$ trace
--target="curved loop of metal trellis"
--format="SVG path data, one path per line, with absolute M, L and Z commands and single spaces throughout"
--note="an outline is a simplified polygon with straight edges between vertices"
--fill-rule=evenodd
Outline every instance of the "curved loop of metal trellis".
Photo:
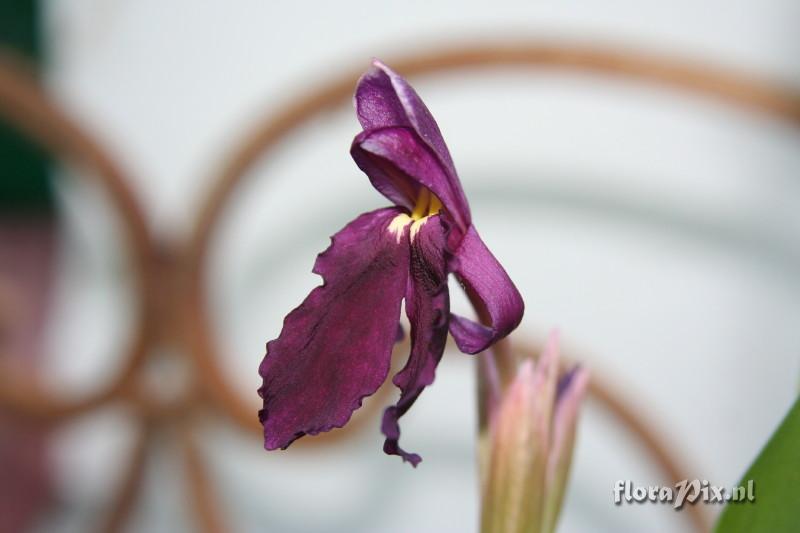
M 123 367 L 113 381 L 97 392 L 80 398 L 59 397 L 12 368 L 0 368 L 0 406 L 14 415 L 22 415 L 51 422 L 63 422 L 79 414 L 85 413 L 106 403 L 116 397 L 130 385 L 139 366 L 145 358 L 149 333 L 148 316 L 153 294 L 149 236 L 143 213 L 129 187 L 129 181 L 124 173 L 98 144 L 52 102 L 23 62 L 10 52 L 0 52 L 0 116 L 49 151 L 88 170 L 106 190 L 118 211 L 128 243 L 135 291 L 139 299 L 132 340 L 126 352 Z

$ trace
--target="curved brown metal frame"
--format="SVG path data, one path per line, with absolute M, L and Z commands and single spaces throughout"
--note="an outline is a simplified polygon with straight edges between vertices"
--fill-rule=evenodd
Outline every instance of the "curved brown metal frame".
M 324 84 L 304 97 L 292 100 L 279 114 L 263 117 L 256 129 L 242 141 L 218 176 L 201 209 L 190 240 L 175 263 L 163 263 L 123 173 L 96 143 L 61 111 L 13 56 L 0 55 L 0 114 L 49 150 L 88 167 L 106 188 L 120 212 L 131 250 L 136 286 L 140 299 L 134 340 L 121 373 L 108 387 L 83 399 L 62 399 L 32 388 L 28 382 L 0 371 L 0 408 L 34 419 L 61 422 L 123 396 L 141 411 L 142 428 L 131 466 L 106 526 L 111 531 L 123 525 L 136 493 L 148 439 L 155 421 L 186 416 L 188 404 L 206 397 L 243 430 L 260 431 L 252 408 L 227 384 L 218 362 L 216 344 L 207 307 L 205 268 L 215 230 L 236 187 L 241 185 L 256 161 L 272 153 L 282 140 L 318 114 L 341 105 L 349 99 L 359 72 L 355 71 Z M 390 62 L 395 69 L 410 77 L 498 67 L 567 69 L 630 79 L 701 95 L 800 126 L 800 97 L 795 93 L 741 75 L 673 59 L 588 47 L 527 42 L 454 46 L 444 50 L 398 58 Z M 155 323 L 167 318 L 180 326 L 179 342 L 189 350 L 200 380 L 180 406 L 153 405 L 132 386 L 151 345 L 159 341 L 153 333 Z M 618 418 L 645 447 L 669 480 L 689 477 L 670 451 L 659 444 L 658 432 L 595 372 L 590 395 Z M 181 424 L 180 434 L 186 457 L 190 493 L 196 505 L 206 505 L 212 498 L 191 429 Z M 320 444 L 351 435 L 383 402 L 373 401 L 355 418 L 348 431 L 341 430 L 306 442 Z M 177 306 L 165 311 L 157 298 L 159 276 L 178 281 Z M 221 531 L 222 525 L 216 511 L 201 514 L 199 526 L 205 531 Z M 689 507 L 693 528 L 703 532 L 709 524 L 700 506 Z
M 31 380 L 7 368 L 0 372 L 0 404 L 12 413 L 57 422 L 99 407 L 116 397 L 130 385 L 138 368 L 144 360 L 149 340 L 148 310 L 151 306 L 152 283 L 149 233 L 141 210 L 128 186 L 129 180 L 103 149 L 88 136 L 53 103 L 22 61 L 12 54 L 4 53 L 0 56 L 0 115 L 48 150 L 89 170 L 91 175 L 104 187 L 121 215 L 120 219 L 130 245 L 130 258 L 136 293 L 140 297 L 132 341 L 126 352 L 124 368 L 108 386 L 86 397 L 73 399 L 55 397 Z

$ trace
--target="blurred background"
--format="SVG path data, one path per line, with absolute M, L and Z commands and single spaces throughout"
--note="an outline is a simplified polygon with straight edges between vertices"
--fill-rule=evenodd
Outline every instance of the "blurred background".
M 115 197 L 89 169 L 20 138 L 17 124 L 5 120 L 0 127 L 0 343 L 4 387 L 17 375 L 36 384 L 29 391 L 70 401 L 101 394 L 128 365 L 131 347 L 137 347 L 141 317 L 150 316 L 135 390 L 78 411 L 19 417 L 5 399 L 0 410 L 0 530 L 50 532 L 111 530 L 164 532 L 201 530 L 208 514 L 221 531 L 476 532 L 479 496 L 475 457 L 475 384 L 472 358 L 449 349 L 432 385 L 403 422 L 404 443 L 425 458 L 418 470 L 382 453 L 378 413 L 394 396 L 383 395 L 358 426 L 324 443 L 305 442 L 286 452 L 263 452 L 256 420 L 259 363 L 267 340 L 277 337 L 284 316 L 320 281 L 309 270 L 330 236 L 358 214 L 387 204 L 349 158 L 349 144 L 359 128 L 349 101 L 308 120 L 248 169 L 215 221 L 200 273 L 208 316 L 201 332 L 167 320 L 180 297 L 158 284 L 155 308 L 143 309 L 130 230 Z M 630 79 L 571 69 L 506 67 L 410 77 L 444 131 L 483 238 L 517 283 L 528 306 L 518 337 L 538 341 L 557 326 L 569 356 L 580 359 L 656 429 L 659 442 L 686 466 L 689 476 L 728 486 L 735 484 L 788 408 L 800 384 L 800 209 L 800 135 L 795 123 L 711 98 Z M 227 162 L 258 126 L 332 81 L 367 68 L 373 55 L 387 60 L 444 50 L 520 41 L 667 57 L 737 73 L 788 91 L 800 86 L 800 4 L 791 0 L 639 1 L 366 2 L 345 0 L 333 3 L 55 0 L 31 3 L 13 0 L 0 7 L 2 42 L 32 63 L 49 97 L 121 170 L 153 243 L 147 259 L 183 280 L 177 255 L 197 231 L 201 212 Z M 661 484 L 664 478 L 640 442 L 608 412 L 589 401 L 583 416 L 561 532 L 687 531 L 687 518 L 665 505 L 612 505 L 612 488 L 620 478 L 641 485 Z M 129 400 L 140 396 L 166 407 L 187 395 L 198 375 L 189 347 L 199 334 L 210 340 L 221 378 L 252 413 L 252 432 L 200 393 L 175 416 L 154 422 Z M 466 300 L 459 295 L 452 305 L 467 314 Z M 131 459 L 141 459 L 142 469 L 130 476 Z

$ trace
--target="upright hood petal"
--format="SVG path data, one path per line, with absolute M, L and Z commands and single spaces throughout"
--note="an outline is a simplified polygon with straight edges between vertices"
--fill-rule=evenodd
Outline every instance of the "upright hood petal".
M 485 326 L 455 314 L 451 314 L 450 331 L 461 351 L 473 354 L 482 351 L 514 330 L 521 321 L 524 311 L 524 303 L 520 294 L 504 269 L 483 242 L 474 227 L 470 226 L 451 262 L 450 269 L 458 279 L 479 301 L 474 303 L 482 305 L 491 320 L 490 326 Z
M 441 166 L 449 192 L 443 195 L 450 197 L 449 206 L 440 193 L 436 193 L 459 225 L 464 229 L 472 222 L 469 207 L 450 154 L 435 120 L 421 99 L 407 81 L 378 60 L 375 60 L 371 69 L 359 80 L 354 99 L 358 118 L 365 132 L 386 128 L 409 128 L 417 135 L 420 141 L 429 147 L 434 157 Z M 386 186 L 378 189 L 386 195 Z M 391 200 L 396 201 L 393 197 L 387 195 Z
M 264 429 L 265 449 L 285 448 L 304 434 L 314 435 L 344 425 L 366 396 L 373 394 L 386 378 L 390 367 L 391 350 L 396 339 L 401 302 L 406 289 L 409 265 L 408 231 L 404 228 L 394 228 L 389 225 L 401 211 L 397 208 L 385 208 L 361 215 L 333 237 L 330 247 L 318 256 L 313 271 L 323 277 L 323 284 L 313 289 L 304 302 L 286 317 L 279 338 L 268 343 L 266 355 L 258 369 L 264 383 L 258 392 L 263 399 L 263 409 L 258 412 Z

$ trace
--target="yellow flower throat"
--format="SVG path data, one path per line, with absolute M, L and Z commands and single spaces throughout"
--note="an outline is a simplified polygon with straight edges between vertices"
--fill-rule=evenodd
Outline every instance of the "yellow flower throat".
M 442 207 L 441 201 L 425 187 L 421 187 L 415 206 L 410 216 L 404 213 L 396 216 L 390 223 L 388 227 L 388 231 L 394 234 L 399 244 L 404 234 L 405 228 L 411 225 L 410 238 L 412 242 L 422 227 L 431 216 L 438 214 Z

